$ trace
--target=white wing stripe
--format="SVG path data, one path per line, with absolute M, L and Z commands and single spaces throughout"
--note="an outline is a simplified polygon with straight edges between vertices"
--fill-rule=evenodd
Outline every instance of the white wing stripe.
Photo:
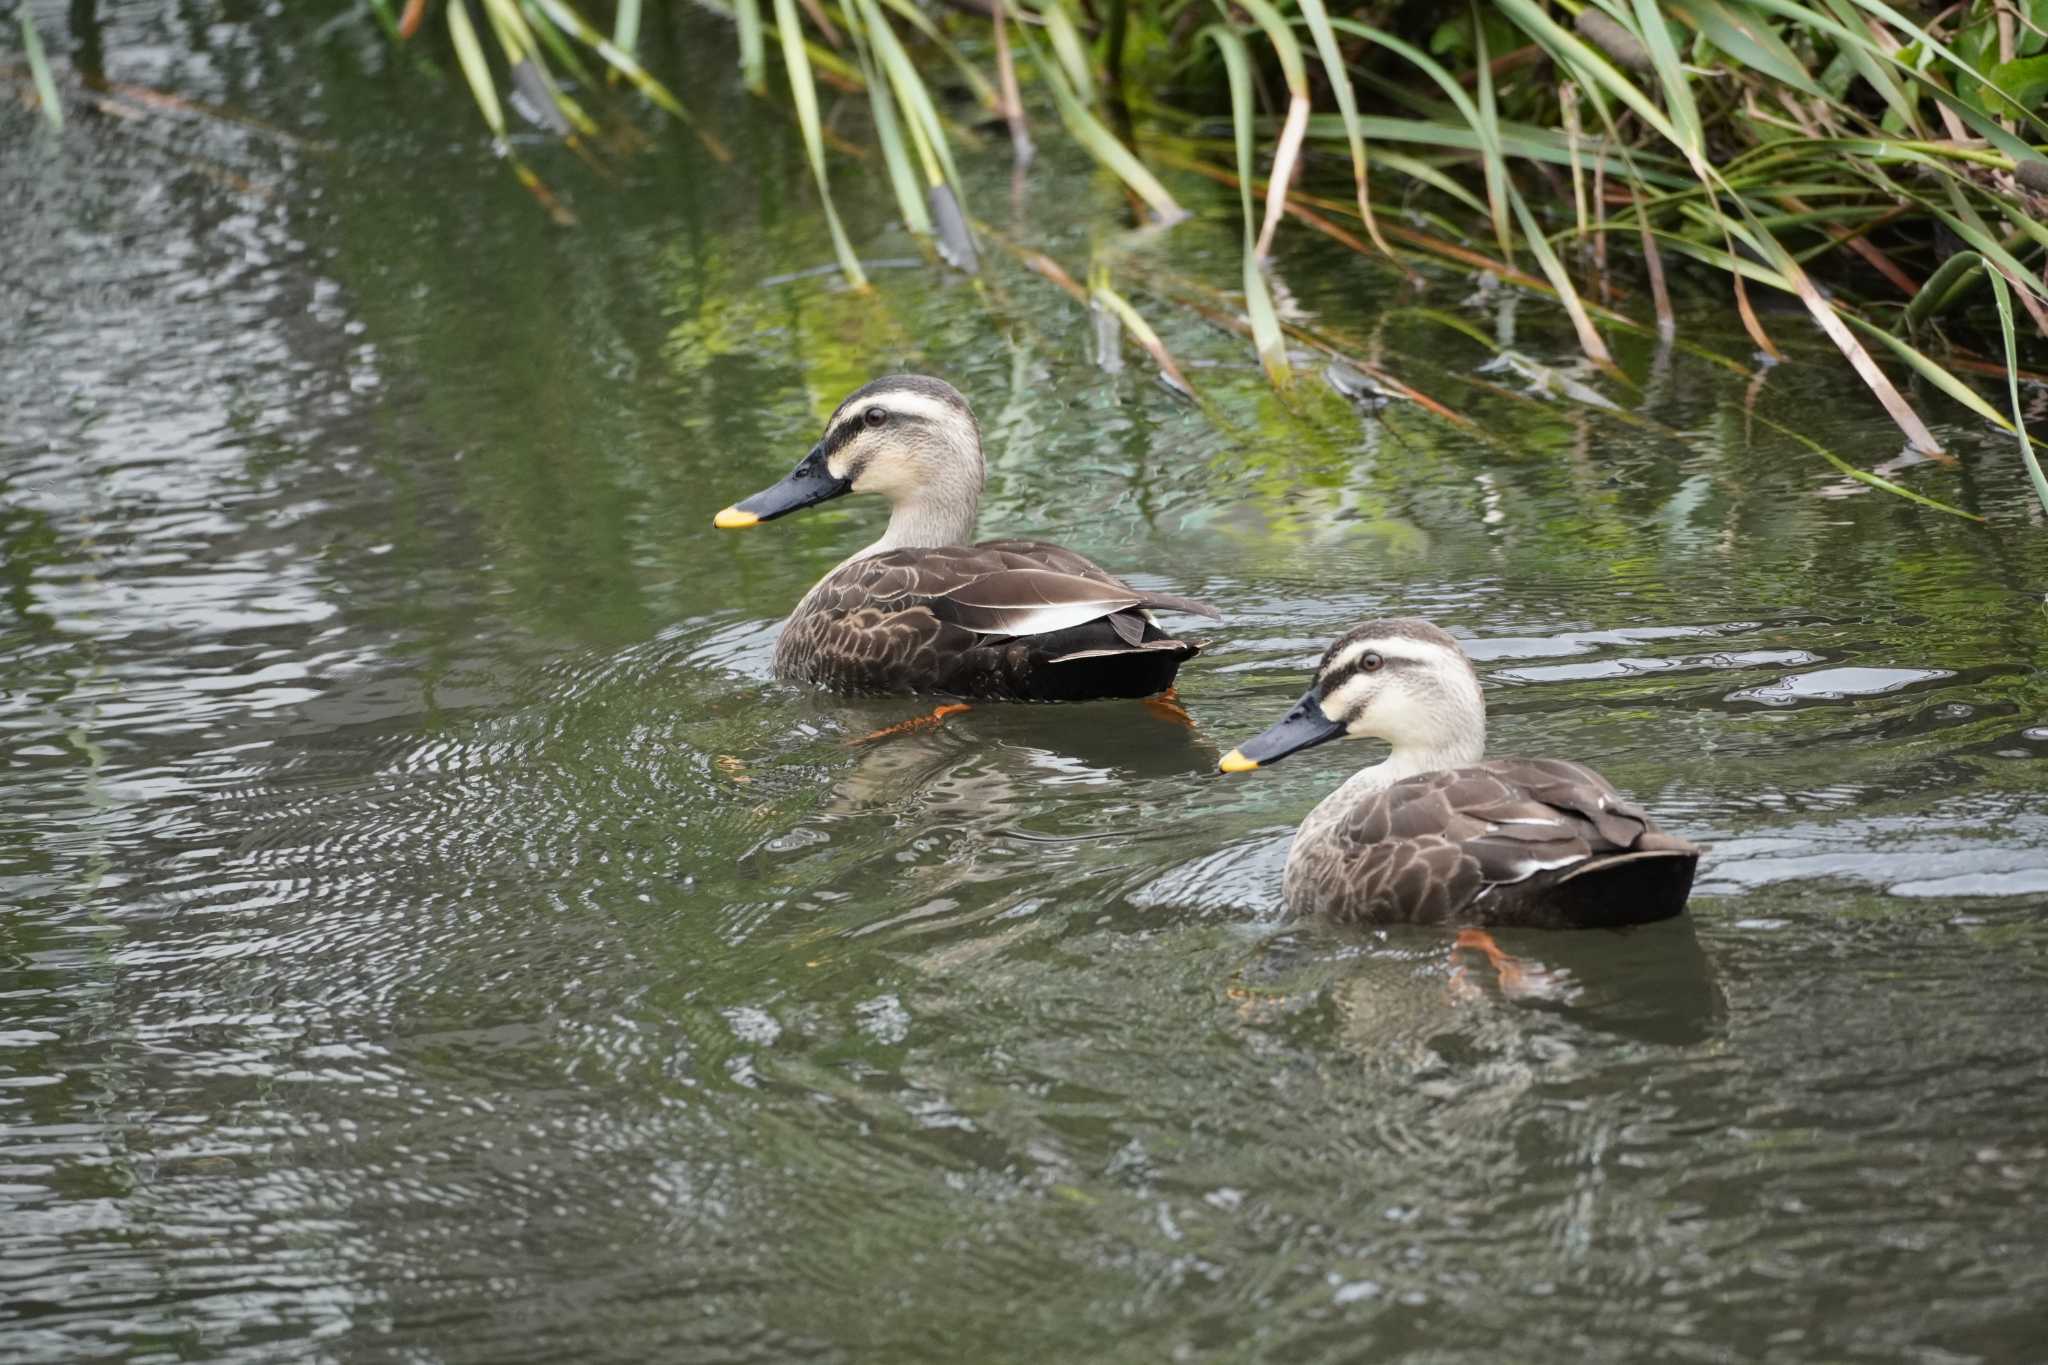
M 1123 598 L 1092 601 L 1010 607 L 988 607 L 984 609 L 992 619 L 985 625 L 960 624 L 980 634 L 1003 635 L 1032 635 L 1049 633 L 1088 622 L 1135 605 L 1135 598 Z

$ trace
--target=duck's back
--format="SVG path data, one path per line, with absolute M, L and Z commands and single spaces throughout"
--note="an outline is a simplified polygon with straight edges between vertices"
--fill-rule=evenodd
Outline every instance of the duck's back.
M 1041 542 L 1010 539 L 972 545 L 889 550 L 847 562 L 809 592 L 783 628 L 774 665 L 780 677 L 854 694 L 932 693 L 977 699 L 1042 701 L 1151 696 L 1169 687 L 1180 664 L 1202 647 L 1162 632 L 1146 613 L 1148 607 L 1216 614 L 1202 603 L 1132 588 L 1073 551 Z
M 1290 910 L 1352 923 L 1450 923 L 1568 927 L 1613 927 L 1668 918 L 1684 909 L 1700 849 L 1660 830 L 1645 812 L 1619 795 L 1597 772 L 1564 760 L 1504 758 L 1403 779 L 1325 820 L 1307 823 L 1290 853 L 1284 886 Z

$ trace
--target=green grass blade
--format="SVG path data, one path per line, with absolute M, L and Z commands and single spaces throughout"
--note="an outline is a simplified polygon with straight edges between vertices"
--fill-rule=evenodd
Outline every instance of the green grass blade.
M 964 187 L 952 156 L 946 131 L 930 91 L 876 0 L 859 0 L 855 8 L 887 72 L 890 85 L 905 116 L 915 149 L 924 165 L 930 222 L 940 256 L 955 268 L 971 275 L 979 271 L 978 251 L 966 215 Z
M 932 231 L 932 223 L 926 207 L 921 182 L 905 145 L 888 85 L 876 70 L 864 25 L 849 14 L 847 28 L 853 39 L 857 59 L 865 81 L 876 132 L 893 193 L 907 228 L 914 233 L 928 237 Z
M 1855 39 L 1841 43 L 1837 49 L 1850 63 L 1872 89 L 1876 90 L 1899 122 L 1900 128 L 1909 135 L 1917 135 L 1922 131 L 1918 114 L 1913 101 L 1895 78 L 1888 64 L 1888 55 L 1864 33 L 1849 23 L 1848 7 L 1836 0 L 1824 0 L 1828 9 L 1839 19 L 1844 21 L 1842 31 Z
M 927 183 L 937 183 L 942 178 L 959 190 L 960 180 L 937 108 L 920 72 L 874 0 L 856 0 L 856 5 L 881 64 L 910 125 L 913 142 L 926 167 Z
M 1308 124 L 1310 101 L 1305 63 L 1298 43 L 1291 28 L 1266 0 L 1235 0 L 1236 5 L 1252 18 L 1275 49 L 1289 93 L 1289 107 L 1275 147 L 1273 167 L 1268 186 L 1264 217 L 1257 239 L 1257 253 L 1262 259 L 1267 255 L 1285 209 L 1286 198 Z M 1249 109 L 1239 116 L 1241 122 L 1249 122 Z M 1227 14 L 1228 7 L 1218 0 L 1218 8 Z
M 1441 119 L 1433 120 L 1364 114 L 1360 119 L 1361 131 L 1373 143 L 1430 147 L 1484 154 L 1493 144 L 1476 129 Z M 1653 149 L 1639 148 L 1631 152 L 1635 167 L 1617 153 L 1601 154 L 1579 147 L 1581 166 L 1602 168 L 1610 178 L 1624 178 L 1656 189 L 1698 192 L 1698 177 L 1681 161 L 1660 156 Z M 1497 137 L 1501 155 L 1569 167 L 1573 154 L 1568 137 L 1503 119 L 1488 134 Z M 1310 120 L 1310 136 L 1322 140 L 1341 140 L 1345 135 L 1340 121 L 1333 116 L 1314 115 Z
M 1929 319 L 1941 312 L 1950 295 L 1960 287 L 1966 277 L 1982 270 L 1983 258 L 1974 251 L 1958 251 L 1947 258 L 1932 276 L 1927 279 L 1905 309 L 1894 329 L 1898 333 L 1910 335 Z
M 817 94 L 796 11 L 795 0 L 774 0 L 776 22 L 802 139 L 820 194 L 822 207 L 833 246 L 843 274 L 852 288 L 863 290 L 868 288 L 866 277 L 843 228 L 832 199 L 824 154 Z
M 1487 173 L 1488 211 L 1504 254 L 1510 257 L 1508 215 L 1504 194 L 1494 193 L 1504 178 L 1505 149 L 1498 118 L 1485 118 L 1458 81 L 1437 61 L 1397 36 L 1353 20 L 1332 19 L 1331 28 L 1361 36 L 1403 59 L 1427 76 L 1442 90 L 1469 128 L 1469 145 L 1479 151 Z M 1369 132 L 1379 141 L 1388 141 L 1398 124 L 1399 134 L 1427 136 L 1427 126 L 1411 120 L 1363 118 L 1357 120 L 1362 137 Z M 1465 139 L 1447 125 L 1435 131 L 1455 140 L 1442 145 L 1455 145 Z M 1556 150 L 1556 158 L 1569 163 L 1570 150 L 1560 145 Z M 1492 91 L 1489 73 L 1479 76 L 1490 99 Z
M 17 12 L 25 53 L 42 112 L 54 130 L 61 131 L 64 125 L 64 117 L 49 63 L 28 3 L 24 0 Z
M 686 108 L 662 83 L 651 75 L 631 56 L 619 48 L 560 0 L 532 0 L 536 5 L 555 23 L 591 48 L 645 96 L 667 112 L 689 124 L 695 124 Z
M 1423 183 L 1470 209 L 1475 216 L 1485 218 L 1489 212 L 1488 205 L 1463 184 L 1451 177 L 1431 163 L 1405 154 L 1390 152 L 1383 148 L 1373 153 L 1373 164 L 1396 175 Z
M 1996 240 L 1951 181 L 1946 186 L 1955 211 L 1950 212 L 1924 199 L 1918 200 L 1929 213 L 1943 222 L 1961 239 L 2014 281 L 2026 280 L 2028 284 L 2021 287 L 2038 297 L 2044 292 L 2038 282 L 2030 278 L 2031 272 L 2003 244 Z
M 463 0 L 454 0 L 446 6 L 451 41 L 460 66 L 485 122 L 495 136 L 502 139 L 506 131 L 503 112 L 489 66 Z
M 2036 457 L 2026 430 L 2017 377 L 2017 346 L 2012 305 L 2008 292 L 2007 281 L 1994 270 L 1990 275 L 1998 308 L 2007 370 L 2008 390 L 2014 427 L 2022 457 L 2044 512 L 2048 512 L 2048 482 Z
M 1637 35 L 1649 53 L 1664 96 L 1666 108 L 1681 139 L 1680 146 L 1689 160 L 1697 161 L 1704 155 L 1705 139 L 1701 120 L 1690 84 L 1657 3 L 1653 0 L 1633 0 L 1633 10 L 1637 25 Z
M 1779 433 L 1796 441 L 1818 454 L 1830 464 L 1848 477 L 1925 507 L 1968 520 L 1982 522 L 1985 518 L 1915 492 L 1880 476 L 1856 467 L 1804 434 L 1757 413 L 1755 419 Z
M 520 0 L 527 12 L 524 17 L 535 26 L 534 31 L 548 50 L 561 65 L 562 69 L 587 86 L 595 83 L 592 73 L 577 55 L 575 49 L 566 36 L 533 5 L 533 0 Z
M 1477 48 L 1475 59 L 1477 102 L 1472 124 L 1484 148 L 1482 169 L 1496 240 L 1504 259 L 1512 266 L 1515 262 L 1512 237 L 1509 227 L 1509 194 L 1512 189 L 1501 144 L 1496 92 L 1493 82 L 1483 12 L 1476 0 L 1470 6 Z
M 1596 364 L 1612 366 L 1611 354 L 1593 323 L 1566 271 L 1528 207 L 1521 193 L 1510 180 L 1506 186 L 1507 196 L 1529 246 L 1545 276 L 1555 289 L 1576 331 L 1583 351 Z
M 1716 210 L 1710 210 L 1725 232 L 1738 237 L 1775 269 L 1823 331 L 1843 355 L 1916 449 L 1928 454 L 1941 454 L 1941 447 L 1921 418 L 1881 369 L 1844 320 L 1843 314 L 1824 298 L 1811 279 L 1774 235 L 1751 223 L 1740 222 Z M 1748 213 L 1739 195 L 1734 201 Z
M 630 54 L 637 51 L 642 9 L 640 0 L 617 0 L 612 41 L 615 46 L 622 51 Z
M 1060 0 L 1045 0 L 1039 11 L 1054 51 L 1077 96 L 1084 104 L 1092 106 L 1096 100 L 1092 67 L 1078 31 Z
M 1020 27 L 1020 38 L 1030 47 L 1052 95 L 1063 124 L 1083 149 L 1130 187 L 1165 223 L 1177 222 L 1189 216 L 1165 187 L 1135 155 L 1074 95 L 1057 63 L 1045 61 L 1028 29 Z
M 1355 192 L 1362 222 L 1375 245 L 1390 259 L 1397 259 L 1382 235 L 1371 206 L 1368 154 L 1359 119 L 1355 92 L 1323 0 L 1297 0 L 1303 21 L 1309 29 L 1344 124 L 1348 149 L 1351 157 Z
M 406 39 L 406 35 L 401 32 L 397 14 L 391 9 L 391 0 L 368 0 L 369 7 L 389 40 L 395 45 L 402 44 Z
M 1825 94 L 1798 57 L 1770 26 L 1743 7 L 1727 5 L 1720 0 L 1669 0 L 1670 8 L 1692 20 L 1714 47 L 1731 58 L 1741 67 L 1752 70 L 1811 97 L 1825 99 Z
M 908 0 L 883 0 L 883 4 L 908 22 L 945 55 L 974 93 L 978 103 L 992 111 L 998 109 L 1002 102 L 994 85 L 961 51 L 929 17 Z
M 1232 101 L 1243 231 L 1243 282 L 1247 315 L 1257 353 L 1270 381 L 1277 387 L 1288 387 L 1293 377 L 1286 353 L 1285 342 L 1265 277 L 1259 267 L 1254 232 L 1254 212 L 1251 186 L 1254 176 L 1254 152 L 1252 134 L 1252 82 L 1249 58 L 1240 34 L 1220 23 L 1202 31 L 1215 42 L 1224 60 Z
M 1929 384 L 1992 425 L 2009 432 L 2008 419 L 1974 389 L 1955 376 L 1949 369 L 1885 330 L 1865 320 L 1849 314 L 1847 321 L 1854 328 L 1884 345 Z
M 734 11 L 737 28 L 741 72 L 746 89 L 756 94 L 764 94 L 766 89 L 763 27 L 758 0 L 735 0 Z
M 1579 76 L 1589 86 L 1596 85 L 1616 97 L 1675 147 L 1684 147 L 1684 140 L 1674 125 L 1643 92 L 1621 74 L 1604 56 L 1598 53 L 1575 34 L 1561 27 L 1531 0 L 1496 0 L 1497 8 L 1517 25 L 1527 36 L 1552 53 L 1558 61 Z
M 536 20 L 541 25 L 538 34 L 514 0 L 484 0 L 486 13 L 508 64 L 513 91 L 522 96 L 531 116 L 552 136 L 567 139 L 577 132 L 594 136 L 598 125 L 579 104 L 561 89 L 541 57 L 542 42 L 557 53 L 569 51 L 565 38 L 542 16 Z

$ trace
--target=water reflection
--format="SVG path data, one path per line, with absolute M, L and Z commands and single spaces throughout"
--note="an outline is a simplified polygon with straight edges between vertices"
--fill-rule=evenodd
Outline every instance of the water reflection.
M 859 298 L 830 285 L 800 153 L 721 76 L 691 87 L 749 157 L 744 184 L 693 166 L 688 140 L 651 153 L 643 182 L 582 192 L 580 234 L 555 234 L 469 143 L 462 90 L 396 80 L 368 15 L 191 16 L 103 0 L 69 33 L 85 66 L 317 134 L 379 128 L 339 153 L 206 116 L 78 117 L 53 141 L 25 105 L 0 101 L 0 258 L 16 343 L 0 350 L 0 797 L 0 1334 L 7 1359 L 304 1353 L 505 1360 L 1475 1356 L 1512 1340 L 1537 1357 L 2026 1355 L 2048 1258 L 2029 1194 L 2048 1171 L 2033 1101 L 2043 1056 L 2043 545 L 2010 450 L 1966 426 L 1941 431 L 1962 462 L 1899 468 L 1901 482 L 1988 514 L 1981 528 L 1877 496 L 1827 497 L 1835 472 L 1759 435 L 1749 413 L 1823 414 L 1844 451 L 1896 446 L 1855 385 L 1797 358 L 1750 385 L 1681 348 L 1615 338 L 1641 398 L 1583 369 L 1545 307 L 1446 277 L 1432 297 L 1514 348 L 1511 384 L 1421 309 L 1359 316 L 1362 262 L 1288 246 L 1296 302 L 1472 412 L 1487 439 L 1304 386 L 1282 405 L 1233 341 L 1142 297 L 1228 423 L 1086 362 L 1084 318 L 1001 262 L 1002 329 L 952 280 L 896 270 Z M 778 531 L 777 555 L 742 554 L 700 530 L 722 489 L 779 475 L 839 392 L 901 365 L 946 372 L 989 418 L 989 523 L 1066 542 L 1115 569 L 1154 564 L 1229 615 L 1182 688 L 1192 727 L 1132 705 L 976 709 L 930 731 L 849 747 L 921 707 L 820 697 L 768 678 L 774 621 L 851 539 L 830 508 Z M 1305 756 L 1251 785 L 1205 781 L 1220 738 L 1256 729 L 1337 630 L 1394 611 L 1454 625 L 1480 661 L 1498 750 L 1579 756 L 1710 850 L 1690 916 L 1623 935 L 1502 935 L 1543 986 L 1526 992 L 1428 930 L 1353 937 L 1278 920 L 1287 836 L 1360 751 Z M 1133 264 L 1211 278 L 1236 266 L 1228 196 Z M 1061 252 L 1090 221 L 1080 191 L 1025 205 Z M 882 258 L 911 250 L 855 184 L 848 229 Z M 1742 346 L 1708 314 L 1683 320 L 1687 344 Z M 724 29 L 681 18 L 681 45 L 717 55 Z

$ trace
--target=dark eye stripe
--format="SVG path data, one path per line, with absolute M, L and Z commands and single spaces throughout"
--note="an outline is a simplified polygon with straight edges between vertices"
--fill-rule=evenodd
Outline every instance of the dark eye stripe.
M 1319 678 L 1319 696 L 1327 697 L 1356 677 L 1370 672 L 1363 667 L 1363 654 L 1359 659 L 1351 661 L 1338 671 Z M 1410 667 L 1418 665 L 1421 661 L 1404 657 L 1382 655 L 1381 668 L 1374 671 L 1383 673 L 1398 667 Z
M 870 429 L 865 421 L 866 406 L 846 413 L 830 426 L 820 445 L 827 458 Z M 928 423 L 929 419 L 922 414 L 890 410 L 888 420 L 882 426 Z

